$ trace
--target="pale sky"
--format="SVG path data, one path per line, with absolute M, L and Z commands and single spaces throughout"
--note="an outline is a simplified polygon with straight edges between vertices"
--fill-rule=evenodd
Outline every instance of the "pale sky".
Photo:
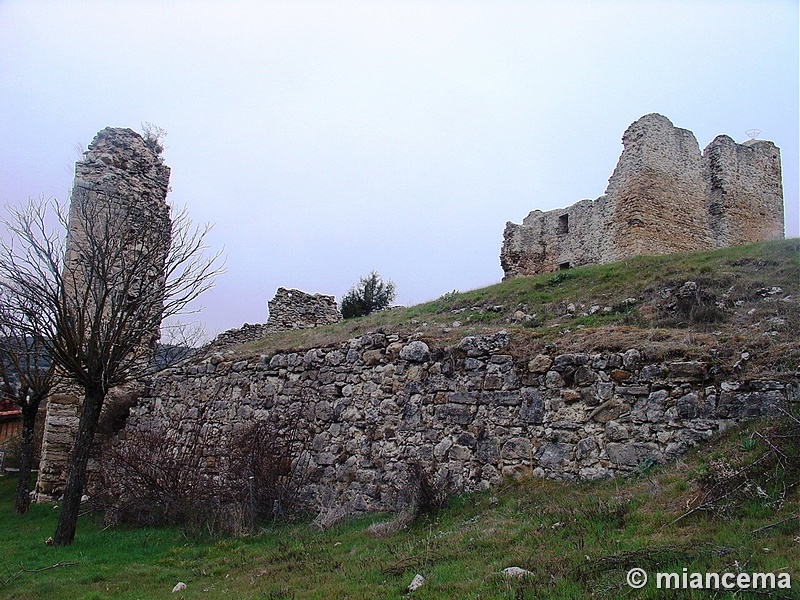
M 752 128 L 782 151 L 787 237 L 798 237 L 798 5 L 797 0 L 583 1 L 237 1 L 60 1 L 0 0 L 0 204 L 18 204 L 41 194 L 66 200 L 80 152 L 104 126 L 140 128 L 147 121 L 167 130 L 165 158 L 172 171 L 170 202 L 187 208 L 194 221 L 216 223 L 209 241 L 227 255 L 227 272 L 204 297 L 200 317 L 210 333 L 267 320 L 266 303 L 280 286 L 341 296 L 362 276 L 374 269 L 398 286 L 398 303 L 409 305 L 497 282 L 503 277 L 498 258 L 505 221 L 519 222 L 533 209 L 549 210 L 602 195 L 621 151 L 621 135 L 629 124 L 650 111 L 664 114 L 677 126 L 693 131 L 702 149 L 721 132 L 743 142 Z

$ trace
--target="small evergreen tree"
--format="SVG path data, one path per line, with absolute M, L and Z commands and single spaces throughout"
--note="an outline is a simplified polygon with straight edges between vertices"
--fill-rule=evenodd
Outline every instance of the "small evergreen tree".
M 359 283 L 351 288 L 343 298 L 341 304 L 341 312 L 344 319 L 368 315 L 375 311 L 387 308 L 396 297 L 395 285 L 391 280 L 384 282 L 377 272 L 373 271 L 366 277 L 360 278 Z

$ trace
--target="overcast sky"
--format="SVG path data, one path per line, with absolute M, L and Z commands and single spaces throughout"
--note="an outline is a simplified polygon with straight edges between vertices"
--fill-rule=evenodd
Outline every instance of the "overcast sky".
M 797 0 L 691 1 L 333 1 L 56 1 L 0 0 L 0 204 L 17 204 L 40 194 L 66 199 L 80 152 L 104 126 L 140 127 L 147 121 L 167 130 L 165 158 L 172 171 L 170 202 L 187 208 L 195 221 L 216 223 L 209 242 L 226 250 L 228 271 L 204 297 L 201 317 L 210 333 L 267 320 L 266 302 L 280 285 L 342 296 L 359 277 L 374 270 L 397 283 L 398 303 L 413 304 L 500 281 L 502 274 L 498 258 L 505 221 L 520 222 L 532 209 L 553 209 L 602 194 L 620 153 L 622 133 L 633 120 L 655 111 L 694 133 L 702 149 L 720 132 L 742 142 L 753 127 L 782 149 L 787 236 L 798 236 L 798 5 Z

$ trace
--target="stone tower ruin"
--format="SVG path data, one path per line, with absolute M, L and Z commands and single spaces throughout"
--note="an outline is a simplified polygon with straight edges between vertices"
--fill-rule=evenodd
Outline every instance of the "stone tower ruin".
M 604 195 L 594 200 L 583 200 L 569 207 L 545 212 L 534 210 L 520 224 L 506 223 L 500 257 L 505 279 L 591 264 L 609 263 L 636 255 L 651 255 L 716 248 L 781 238 L 785 235 L 780 150 L 770 141 L 752 140 L 739 144 L 726 135 L 719 135 L 701 152 L 693 132 L 676 127 L 664 116 L 653 113 L 644 116 L 629 126 L 622 138 L 623 150 Z
M 158 295 L 164 290 L 163 268 L 171 234 L 170 212 L 166 200 L 169 183 L 170 170 L 154 147 L 130 128 L 108 128 L 99 131 L 81 160 L 77 162 L 71 197 L 64 268 L 73 276 L 65 277 L 65 286 L 75 287 L 66 293 L 66 297 L 78 297 L 73 293 L 86 283 L 81 280 L 80 253 L 87 237 L 87 227 L 96 227 L 95 236 L 114 220 L 125 223 L 127 227 L 141 228 L 144 233 L 136 238 L 152 245 L 153 264 L 143 271 L 144 283 L 140 288 Z M 59 494 L 65 482 L 68 459 L 77 430 L 82 400 L 81 392 L 70 390 L 52 395 L 48 400 L 40 467 L 36 488 L 36 498 L 43 501 Z M 137 359 L 149 361 L 160 333 L 156 331 L 143 331 L 140 348 L 136 352 Z M 114 389 L 109 395 L 109 401 L 131 390 Z M 131 247 L 131 253 L 140 251 Z

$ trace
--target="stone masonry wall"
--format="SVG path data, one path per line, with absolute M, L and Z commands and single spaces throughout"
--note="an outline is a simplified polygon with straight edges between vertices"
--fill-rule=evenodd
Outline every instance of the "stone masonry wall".
M 317 326 L 339 322 L 342 318 L 334 297 L 317 293 L 312 295 L 298 290 L 279 287 L 273 299 L 268 302 L 269 316 L 267 323 L 267 333 L 297 329 L 312 328 Z
M 156 294 L 164 285 L 163 267 L 169 245 L 163 242 L 171 237 L 170 211 L 166 201 L 169 183 L 170 170 L 139 134 L 130 129 L 108 127 L 98 133 L 85 153 L 83 160 L 76 162 L 75 175 L 71 196 L 65 262 L 73 276 L 65 277 L 66 285 L 80 286 L 82 269 L 80 261 L 81 246 L 86 243 L 86 226 L 92 226 L 101 231 L 105 223 L 124 218 L 133 227 L 141 227 L 155 251 L 153 264 L 144 287 Z M 36 487 L 37 500 L 47 499 L 59 494 L 65 482 L 67 461 L 77 431 L 82 399 L 80 389 L 66 394 L 58 394 L 49 400 L 46 414 L 41 462 Z M 159 339 L 159 331 L 145 332 L 138 354 L 144 362 L 150 359 L 153 345 Z M 67 297 L 81 297 L 82 289 L 68 290 Z
M 271 333 L 309 328 L 339 322 L 342 317 L 333 296 L 318 294 L 309 294 L 299 290 L 280 287 L 272 300 L 268 302 L 270 315 L 266 324 L 243 324 L 241 328 L 234 328 L 221 333 L 198 352 L 204 355 L 235 345 L 242 344 L 259 339 Z
M 375 332 L 334 346 L 235 361 L 219 353 L 195 364 L 181 366 L 157 378 L 130 415 L 119 444 L 141 432 L 169 427 L 171 415 L 181 415 L 180 429 L 188 433 L 213 428 L 230 434 L 259 420 L 270 420 L 283 431 L 305 431 L 307 453 L 294 464 L 305 464 L 304 491 L 315 509 L 345 506 L 349 512 L 395 509 L 398 492 L 407 482 L 414 465 L 421 465 L 437 487 L 451 491 L 484 489 L 501 481 L 501 477 L 525 474 L 562 479 L 593 479 L 632 472 L 639 466 L 674 459 L 691 447 L 744 418 L 777 414 L 788 402 L 798 402 L 798 381 L 747 381 L 716 377 L 713 366 L 700 361 L 653 361 L 634 347 L 623 353 L 530 354 L 505 331 L 485 336 L 468 336 L 452 347 L 432 347 L 422 340 Z
M 254 324 L 244 323 L 241 328 L 235 328 L 225 331 L 218 335 L 209 343 L 201 348 L 198 352 L 206 353 L 220 350 L 233 345 L 243 344 L 263 337 L 268 333 L 266 324 Z
M 612 262 L 634 255 L 668 253 L 716 248 L 758 241 L 783 238 L 784 233 L 783 198 L 779 149 L 772 142 L 752 140 L 738 145 L 728 136 L 717 136 L 702 153 L 691 131 L 674 127 L 667 117 L 649 113 L 630 125 L 622 137 L 624 148 L 604 195 L 595 200 L 584 200 L 564 209 L 531 212 L 520 224 L 506 223 L 500 258 L 506 278 L 554 271 L 561 268 Z

